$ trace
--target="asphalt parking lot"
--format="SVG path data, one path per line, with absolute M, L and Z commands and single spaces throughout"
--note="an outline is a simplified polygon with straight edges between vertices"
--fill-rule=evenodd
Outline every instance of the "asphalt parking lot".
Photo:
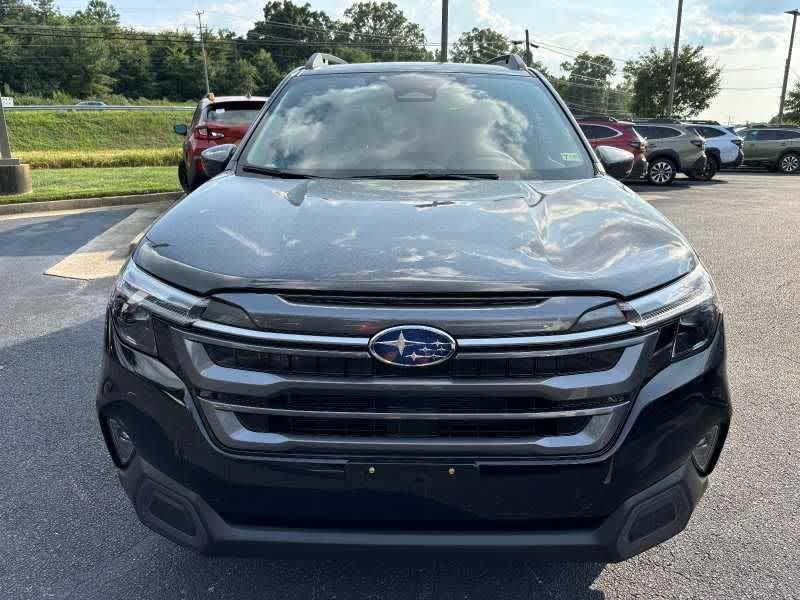
M 668 190 L 639 185 L 635 189 L 667 215 L 689 237 L 716 280 L 726 310 L 730 378 L 736 411 L 727 446 L 708 492 L 686 531 L 671 541 L 625 563 L 612 565 L 500 560 L 490 556 L 380 556 L 248 559 L 202 557 L 169 543 L 140 525 L 121 489 L 103 445 L 94 415 L 94 394 L 100 355 L 102 318 L 112 279 L 77 280 L 43 274 L 135 213 L 131 208 L 0 220 L 0 447 L 0 598 L 152 599 L 169 598 L 382 598 L 569 598 L 800 598 L 800 358 L 798 354 L 800 330 L 800 178 L 739 172 L 721 173 L 713 183 L 678 182 Z M 115 258 L 125 255 L 123 247 L 99 249 Z

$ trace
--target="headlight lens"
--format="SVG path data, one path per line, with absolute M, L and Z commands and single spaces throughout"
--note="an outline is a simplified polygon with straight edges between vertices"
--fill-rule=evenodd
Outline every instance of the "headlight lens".
M 111 315 L 115 329 L 123 342 L 139 350 L 155 356 L 157 351 L 151 316 L 157 315 L 171 322 L 186 326 L 194 321 L 205 306 L 205 302 L 199 298 L 167 285 L 144 272 L 135 265 L 133 261 L 129 261 L 116 283 L 110 303 Z
M 677 321 L 677 325 L 672 346 L 672 360 L 685 358 L 705 348 L 713 340 L 721 310 L 711 278 L 702 266 L 698 265 L 692 272 L 674 283 L 651 293 L 622 304 L 621 308 L 632 325 L 644 329 L 649 329 L 659 325 Z

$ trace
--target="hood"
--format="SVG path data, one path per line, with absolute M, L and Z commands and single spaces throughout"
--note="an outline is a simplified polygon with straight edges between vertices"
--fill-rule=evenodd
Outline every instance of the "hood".
M 144 270 L 201 295 L 225 289 L 316 290 L 395 292 L 499 292 L 503 291 L 597 293 L 627 297 L 662 285 L 692 270 L 697 260 L 686 239 L 661 214 L 623 185 L 605 177 L 576 181 L 542 182 L 500 181 L 409 181 L 320 179 L 286 180 L 226 173 L 210 181 L 166 212 L 148 232 L 134 259 Z

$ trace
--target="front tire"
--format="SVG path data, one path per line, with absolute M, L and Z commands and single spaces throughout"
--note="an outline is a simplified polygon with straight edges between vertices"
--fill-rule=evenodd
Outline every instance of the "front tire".
M 795 153 L 788 153 L 781 158 L 778 163 L 778 170 L 784 174 L 797 174 L 800 170 L 800 154 Z
M 185 193 L 189 193 L 191 190 L 188 180 L 185 163 L 181 162 L 178 167 L 178 176 L 180 184 L 182 188 Z
M 677 174 L 677 167 L 674 161 L 668 158 L 661 157 L 653 160 L 649 166 L 647 176 L 650 183 L 654 185 L 661 186 L 671 185 Z
M 706 164 L 703 171 L 694 174 L 693 179 L 701 181 L 708 181 L 712 180 L 719 170 L 719 163 L 715 157 L 709 157 L 706 162 Z

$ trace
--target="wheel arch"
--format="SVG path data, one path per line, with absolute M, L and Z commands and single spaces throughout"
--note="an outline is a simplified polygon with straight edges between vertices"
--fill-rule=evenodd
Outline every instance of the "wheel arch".
M 679 155 L 676 151 L 667 149 L 655 151 L 647 157 L 648 163 L 652 165 L 655 162 L 660 158 L 667 158 L 671 160 L 676 166 L 676 170 L 681 173 L 682 167 Z

